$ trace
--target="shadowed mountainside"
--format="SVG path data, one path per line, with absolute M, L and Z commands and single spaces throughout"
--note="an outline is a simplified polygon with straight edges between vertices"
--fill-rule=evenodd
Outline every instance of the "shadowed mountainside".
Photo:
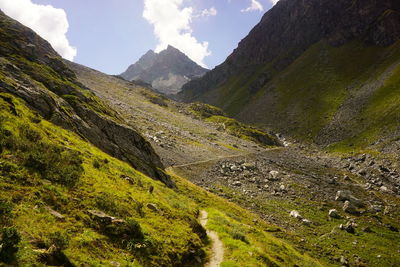
M 400 134 L 397 124 L 399 116 L 398 80 L 400 69 L 399 39 L 400 35 L 400 3 L 394 0 L 374 1 L 286 0 L 281 0 L 272 8 L 243 40 L 225 62 L 208 73 L 202 78 L 192 81 L 185 85 L 179 97 L 185 101 L 201 101 L 221 107 L 230 115 L 243 121 L 266 126 L 303 140 L 310 140 L 323 145 L 338 143 L 336 147 L 347 149 L 377 145 L 379 150 L 388 150 L 386 144 L 396 140 Z

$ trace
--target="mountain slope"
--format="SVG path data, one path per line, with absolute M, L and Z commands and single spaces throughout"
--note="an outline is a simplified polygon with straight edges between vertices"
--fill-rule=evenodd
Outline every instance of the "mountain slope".
M 23 99 L 44 118 L 67 129 L 74 131 L 104 151 L 130 163 L 134 167 L 152 177 L 173 186 L 167 175 L 162 171 L 163 167 L 158 156 L 147 141 L 131 128 L 125 126 L 117 114 L 98 98 L 87 88 L 78 82 L 74 73 L 70 70 L 47 42 L 39 37 L 32 31 L 24 26 L 0 13 L 0 38 L 1 42 L 0 51 L 0 73 L 1 83 L 0 92 L 10 93 Z
M 274 234 L 290 241 L 297 249 L 308 253 L 325 265 L 339 266 L 342 256 L 350 265 L 385 266 L 395 265 L 400 259 L 397 252 L 400 248 L 396 241 L 399 237 L 399 220 L 400 164 L 399 156 L 389 160 L 374 153 L 349 156 L 327 154 L 307 146 L 294 144 L 284 147 L 267 147 L 251 142 L 251 138 L 234 135 L 229 131 L 231 119 L 222 117 L 223 112 L 217 108 L 198 103 L 185 104 L 175 102 L 148 90 L 140 84 L 125 81 L 77 64 L 67 62 L 68 66 L 77 74 L 78 80 L 90 88 L 100 97 L 108 101 L 127 121 L 130 125 L 134 125 L 151 143 L 161 158 L 169 173 L 181 176 L 212 192 L 255 212 L 265 220 L 292 233 L 288 235 L 278 232 Z M 333 200 L 338 190 L 349 190 L 366 205 L 359 213 L 352 214 L 343 211 L 343 202 Z M 238 233 L 223 230 L 219 236 L 225 247 L 240 247 L 242 243 L 229 241 L 230 233 L 245 243 L 247 238 Z M 216 219 L 209 221 L 208 230 L 221 232 L 221 225 L 229 225 L 224 216 L 220 216 L 219 212 L 210 212 Z M 249 261 L 243 261 L 241 265 L 237 261 L 248 255 L 239 250 L 237 254 L 224 263 L 228 266 L 253 266 Z M 356 222 L 354 235 L 338 227 L 350 222 Z M 308 224 L 298 219 L 288 216 L 293 209 L 312 222 Z M 340 217 L 332 219 L 328 215 L 330 209 L 336 209 Z M 251 260 L 260 264 L 260 259 L 250 256 Z M 274 251 L 270 245 L 265 249 Z M 285 266 L 290 264 L 284 262 L 279 265 Z M 272 228 L 267 231 L 277 231 Z
M 228 117 L 224 117 L 224 113 L 219 109 L 200 104 L 184 104 L 176 102 L 154 92 L 136 82 L 129 82 L 100 72 L 78 64 L 66 61 L 67 65 L 76 73 L 79 81 L 93 90 L 100 98 L 108 101 L 130 125 L 138 129 L 153 146 L 165 166 L 178 165 L 217 158 L 250 153 L 256 153 L 270 146 L 280 145 L 276 137 L 267 133 L 240 123 Z
M 400 56 L 397 52 L 400 38 L 400 3 L 394 0 L 376 1 L 349 1 L 283 0 L 265 14 L 261 21 L 238 46 L 225 62 L 208 73 L 202 78 L 186 84 L 180 96 L 185 101 L 202 101 L 216 105 L 243 121 L 267 126 L 302 139 L 315 141 L 321 144 L 329 144 L 344 140 L 354 139 L 363 133 L 367 135 L 387 123 L 389 129 L 395 128 L 394 119 L 383 119 L 384 114 L 388 113 L 395 117 L 399 115 L 395 105 L 383 105 L 389 98 L 380 100 L 381 113 L 368 114 L 372 105 L 379 110 L 374 99 L 385 97 L 380 91 L 391 91 L 394 95 L 399 89 L 391 80 L 395 79 Z M 389 139 L 395 137 L 383 133 L 369 136 L 369 142 L 360 145 L 360 140 L 349 141 L 349 144 L 364 146 L 372 143 L 381 137 Z M 386 83 L 393 84 L 386 87 Z
M 112 266 L 116 264 L 135 266 L 202 266 L 206 255 L 207 241 L 204 230 L 196 220 L 200 208 L 213 212 L 209 217 L 210 222 L 219 226 L 218 234 L 223 235 L 226 242 L 241 244 L 227 248 L 224 260 L 234 262 L 240 266 L 245 262 L 251 266 L 263 264 L 275 265 L 283 260 L 289 264 L 302 263 L 312 266 L 320 266 L 317 261 L 299 253 L 289 245 L 262 230 L 271 227 L 244 210 L 198 188 L 179 178 L 173 177 L 178 189 L 173 190 L 135 170 L 131 166 L 104 153 L 75 134 L 58 127 L 34 113 L 20 100 L 10 94 L 0 93 L 0 189 L 0 263 L 7 263 L 13 266 L 41 265 L 50 266 Z M 237 234 L 246 235 L 246 242 L 238 241 Z M 220 218 L 230 223 L 221 226 Z M 235 257 L 239 254 L 244 254 L 240 260 Z M 274 247 L 274 251 L 268 251 L 267 247 Z
M 77 81 L 74 72 L 66 66 L 50 45 L 30 30 L 0 13 L 0 233 L 0 265 L 11 266 L 203 266 L 207 258 L 209 241 L 203 228 L 197 220 L 200 210 L 208 210 L 209 222 L 225 243 L 224 264 L 243 266 L 277 265 L 284 262 L 290 265 L 299 264 L 310 266 L 320 266 L 319 262 L 299 252 L 291 245 L 265 231 L 275 227 L 264 222 L 256 216 L 177 177 L 154 180 L 140 171 L 154 174 L 161 171 L 156 166 L 163 167 L 149 144 L 136 131 L 124 125 L 124 120 L 89 90 Z M 114 154 L 122 158 L 125 162 L 110 156 Z M 109 150 L 105 142 L 110 142 L 113 146 Z M 129 139 L 129 143 L 125 145 L 123 138 Z
M 177 49 L 169 45 L 168 48 L 158 53 L 154 53 L 151 49 L 134 64 L 128 67 L 128 69 L 123 73 L 120 76 L 129 81 L 136 80 L 140 80 L 150 84 L 159 91 L 165 94 L 174 94 L 180 91 L 181 87 L 190 80 L 203 76 L 208 70 L 198 65 Z

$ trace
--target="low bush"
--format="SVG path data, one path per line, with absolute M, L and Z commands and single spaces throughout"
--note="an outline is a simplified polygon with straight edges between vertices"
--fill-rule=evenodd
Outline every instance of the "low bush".
M 14 261 L 15 261 L 15 256 L 18 251 L 18 245 L 21 240 L 21 237 L 18 231 L 13 227 L 8 227 L 0 230 L 1 239 L 0 244 L 0 262 L 2 262 L 10 264 Z
M 31 150 L 26 153 L 24 164 L 25 166 L 34 170 L 40 174 L 45 179 L 65 186 L 72 187 L 77 183 L 84 170 L 82 166 L 82 160 L 79 152 L 71 150 L 66 150 L 57 146 L 44 143 L 37 143 Z
M 153 93 L 149 91 L 141 91 L 142 95 L 146 97 L 151 103 L 164 107 L 166 107 L 168 106 L 167 99 L 169 99 L 164 96 L 156 93 Z
M 12 216 L 13 204 L 10 202 L 6 200 L 2 199 L 0 199 L 0 226 L 6 224 L 11 220 Z
M 194 102 L 196 103 L 191 103 L 189 106 L 189 111 L 197 117 L 204 119 L 208 118 L 212 116 L 226 116 L 224 112 L 219 108 L 214 106 L 198 102 Z
M 55 246 L 58 251 L 61 251 L 66 249 L 67 248 L 68 248 L 70 238 L 69 237 L 67 233 L 58 231 L 48 235 L 46 243 L 46 246 L 49 247 L 53 245 Z

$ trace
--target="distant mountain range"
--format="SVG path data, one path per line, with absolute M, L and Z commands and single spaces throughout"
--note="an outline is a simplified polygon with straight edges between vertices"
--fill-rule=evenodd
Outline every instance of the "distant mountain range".
M 151 84 L 153 88 L 162 93 L 167 94 L 175 94 L 181 91 L 182 86 L 193 79 L 202 77 L 208 70 L 198 65 L 183 53 L 177 49 L 169 45 L 167 49 L 160 52 L 161 53 L 156 53 L 152 50 L 150 50 L 135 63 L 128 67 L 128 69 L 123 73 L 120 76 L 129 81 L 142 81 Z

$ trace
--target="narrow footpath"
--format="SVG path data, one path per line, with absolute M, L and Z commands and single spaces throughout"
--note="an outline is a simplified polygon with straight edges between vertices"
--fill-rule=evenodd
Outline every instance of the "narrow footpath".
M 221 264 L 223 260 L 224 253 L 224 249 L 222 241 L 219 238 L 217 233 L 213 231 L 208 230 L 206 226 L 207 224 L 208 218 L 208 214 L 206 211 L 202 210 L 200 213 L 200 218 L 199 216 L 200 224 L 206 229 L 207 233 L 207 234 L 210 239 L 212 243 L 211 250 L 211 254 L 209 260 L 205 265 L 205 267 L 219 267 Z

